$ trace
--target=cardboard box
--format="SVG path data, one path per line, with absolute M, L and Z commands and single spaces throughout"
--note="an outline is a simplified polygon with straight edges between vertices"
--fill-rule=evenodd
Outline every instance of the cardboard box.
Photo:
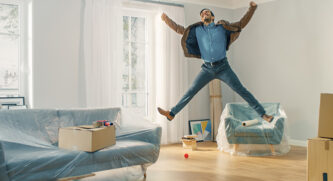
M 89 125 L 85 126 L 72 127 L 60 128 L 59 131 L 59 142 L 58 146 L 61 148 L 72 150 L 79 150 L 89 152 L 93 152 L 104 148 L 115 144 L 116 143 L 115 134 L 115 129 L 114 125 L 110 126 L 97 128 L 93 128 L 93 126 Z
M 196 150 L 197 146 L 196 141 L 193 137 L 193 139 L 182 139 L 183 147 L 185 149 L 189 149 Z
M 333 94 L 321 94 L 320 102 L 319 119 L 318 135 L 319 137 L 328 138 L 333 138 Z
M 308 181 L 333 181 L 333 139 L 323 138 L 314 138 L 308 140 L 308 152 L 307 154 L 308 166 L 307 173 Z

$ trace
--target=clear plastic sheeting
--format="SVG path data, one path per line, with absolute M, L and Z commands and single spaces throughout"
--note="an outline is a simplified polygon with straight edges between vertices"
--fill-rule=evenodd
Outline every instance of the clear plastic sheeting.
M 120 108 L 107 108 L 103 109 L 66 109 L 62 110 L 52 109 L 37 109 L 15 110 L 0 110 L 0 181 L 14 180 L 20 181 L 56 180 L 60 178 L 83 175 L 105 170 L 128 167 L 138 165 L 148 165 L 154 163 L 158 158 L 160 148 L 161 128 L 158 126 L 146 120 L 133 117 L 130 119 L 125 119 L 120 116 Z M 98 120 L 108 120 L 112 122 L 116 125 L 116 144 L 98 151 L 91 153 L 80 151 L 67 150 L 58 148 L 58 129 L 62 127 L 85 125 L 89 125 Z
M 144 175 L 145 171 L 142 166 L 133 166 L 129 167 L 121 168 L 109 170 L 98 172 L 95 173 L 95 176 L 85 178 L 79 180 L 81 181 L 143 181 L 145 180 Z
M 290 147 L 288 143 L 287 128 L 287 116 L 279 103 L 262 103 L 262 105 L 266 111 L 266 114 L 274 116 L 274 118 L 270 123 L 264 120 L 246 103 L 228 103 L 222 113 L 221 120 L 218 130 L 217 139 L 218 149 L 222 151 L 227 152 L 233 155 L 252 156 L 284 155 L 290 151 Z

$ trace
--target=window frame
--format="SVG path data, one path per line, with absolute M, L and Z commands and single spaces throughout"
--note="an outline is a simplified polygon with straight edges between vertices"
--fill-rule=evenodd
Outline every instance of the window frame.
M 18 7 L 19 28 L 18 38 L 19 36 L 18 57 L 18 87 L 17 89 L 11 88 L 0 88 L 0 95 L 3 96 L 14 96 L 25 95 L 26 89 L 25 91 L 25 87 L 27 87 L 27 78 L 25 74 L 27 73 L 27 69 L 25 68 L 27 63 L 27 58 L 24 58 L 26 54 L 26 30 L 27 32 L 26 22 L 24 14 L 26 13 L 24 0 L 0 0 L 0 4 L 17 5 Z
M 145 45 L 145 89 L 143 93 L 144 93 L 145 97 L 145 116 L 147 116 L 148 115 L 149 105 L 148 106 L 149 100 L 149 76 L 149 63 L 151 60 L 151 53 L 153 37 L 152 32 L 152 12 L 147 10 L 139 9 L 134 8 L 124 7 L 122 12 L 122 20 L 124 16 L 135 17 L 145 18 L 145 38 L 146 36 Z M 122 47 L 124 47 L 123 43 L 124 43 L 123 37 L 122 39 Z M 127 108 L 136 108 L 131 106 L 130 106 Z M 130 94 L 133 91 L 129 91 Z M 140 42 L 138 43 L 142 43 L 144 42 Z M 124 93 L 122 90 L 122 94 Z

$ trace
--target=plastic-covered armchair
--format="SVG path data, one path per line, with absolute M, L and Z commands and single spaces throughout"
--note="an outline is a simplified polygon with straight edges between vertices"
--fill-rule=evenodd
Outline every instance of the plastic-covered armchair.
M 228 103 L 223 111 L 217 137 L 218 148 L 222 151 L 229 152 L 233 154 L 244 155 L 251 155 L 258 156 L 271 155 L 284 154 L 289 152 L 290 148 L 286 134 L 286 122 L 287 118 L 285 113 L 279 103 L 262 103 L 263 106 L 267 114 L 274 116 L 274 119 L 270 123 L 264 120 L 246 103 Z M 254 120 L 258 120 L 258 123 L 250 126 L 243 126 L 242 123 L 249 120 Z

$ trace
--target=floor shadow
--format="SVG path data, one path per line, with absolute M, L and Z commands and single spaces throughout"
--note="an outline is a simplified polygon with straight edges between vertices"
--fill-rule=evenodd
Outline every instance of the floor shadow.
M 240 157 L 245 157 L 262 158 L 268 159 L 281 160 L 285 160 L 302 161 L 306 161 L 307 159 L 307 155 L 303 153 L 296 153 L 290 152 L 283 155 L 262 155 L 264 156 L 256 155 L 233 155 L 231 156 Z M 223 153 L 225 153 L 224 151 Z M 228 154 L 227 152 L 226 154 Z
M 194 150 L 192 151 L 219 151 L 215 148 L 198 148 Z
M 165 170 L 160 170 L 158 171 L 153 172 L 155 173 L 149 172 L 151 173 L 148 172 L 147 176 L 146 181 L 151 181 L 160 180 L 158 181 L 170 180 L 179 181 L 177 180 L 186 181 L 218 181 L 264 181 L 263 179 L 250 177 L 251 176 L 244 176 L 228 174 L 219 174 L 208 172 L 200 171 L 196 172 L 192 171 L 185 171 Z
M 307 148 L 305 147 L 294 147 L 294 145 L 288 153 L 274 156 L 267 156 L 267 158 L 274 159 L 283 160 L 287 160 L 302 161 L 306 161 L 307 159 Z

